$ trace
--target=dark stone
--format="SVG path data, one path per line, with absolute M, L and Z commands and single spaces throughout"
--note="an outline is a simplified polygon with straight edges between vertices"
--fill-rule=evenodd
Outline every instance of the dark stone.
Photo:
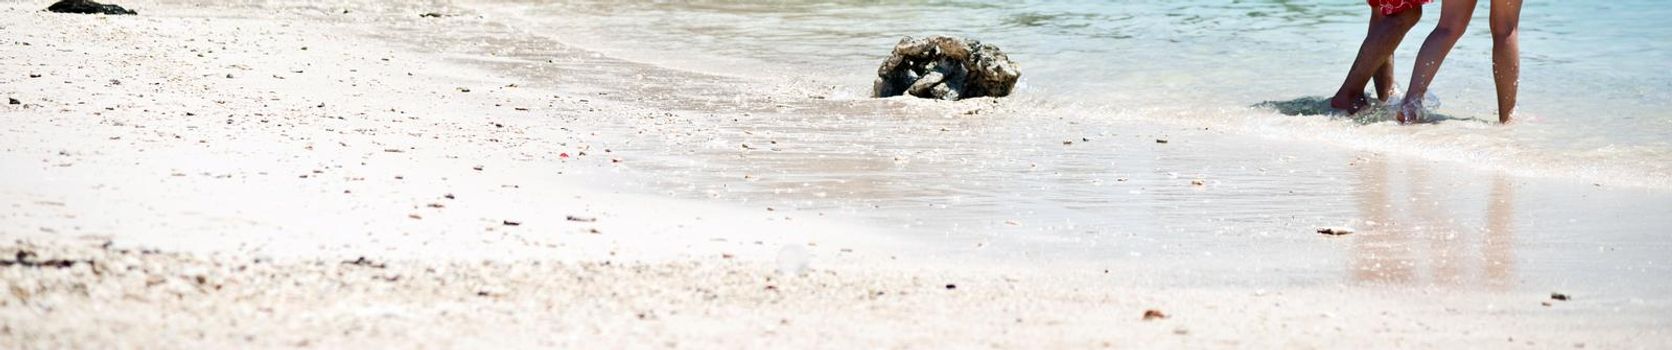
M 103 4 L 88 0 L 62 0 L 49 6 L 46 11 L 61 13 L 95 14 L 118 15 L 137 15 L 137 12 L 112 4 Z
M 9 104 L 14 105 L 19 105 L 23 103 L 19 100 L 15 98 L 8 98 Z
M 1008 95 L 1021 75 L 1015 64 L 997 47 L 976 41 L 936 35 L 921 39 L 905 37 L 896 45 L 891 56 L 880 66 L 872 97 L 889 97 L 907 94 L 918 97 L 951 100 L 980 97 L 1003 97 Z

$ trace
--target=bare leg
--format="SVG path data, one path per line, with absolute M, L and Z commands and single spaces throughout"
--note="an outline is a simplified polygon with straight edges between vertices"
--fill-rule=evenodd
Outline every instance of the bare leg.
M 1429 86 L 1445 58 L 1458 40 L 1464 33 L 1469 22 L 1477 0 L 1444 0 L 1442 4 L 1441 17 L 1437 26 L 1425 41 L 1418 55 L 1404 100 L 1397 117 L 1400 122 L 1405 123 L 1421 122 L 1423 100 Z
M 1516 106 L 1519 74 L 1518 26 L 1522 0 L 1491 0 L 1490 14 L 1491 28 L 1494 40 L 1493 51 L 1493 62 L 1495 83 L 1498 100 L 1498 110 L 1501 123 L 1509 123 L 1512 119 L 1513 113 Z
M 1397 84 L 1395 80 L 1394 59 L 1390 53 L 1383 65 L 1378 68 L 1373 77 L 1373 81 L 1379 100 L 1384 103 L 1388 101 L 1395 92 L 1393 91 Z
M 1358 55 L 1350 69 L 1343 84 L 1331 100 L 1331 107 L 1346 110 L 1350 113 L 1355 113 L 1365 105 L 1364 88 L 1388 60 L 1404 36 L 1422 15 L 1419 7 L 1389 16 L 1384 16 L 1377 12 L 1373 11 L 1370 27 L 1359 51 Z

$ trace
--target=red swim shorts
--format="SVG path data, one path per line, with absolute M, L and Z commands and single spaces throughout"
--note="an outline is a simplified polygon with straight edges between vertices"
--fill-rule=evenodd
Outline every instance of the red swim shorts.
M 1411 9 L 1416 8 L 1428 3 L 1432 2 L 1432 0 L 1367 0 L 1369 4 L 1374 10 L 1378 11 L 1383 15 L 1391 15 Z

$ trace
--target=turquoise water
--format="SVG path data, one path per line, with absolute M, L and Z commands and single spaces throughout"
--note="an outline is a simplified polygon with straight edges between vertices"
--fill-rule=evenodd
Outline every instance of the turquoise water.
M 573 44 L 627 58 L 696 71 L 779 80 L 829 90 L 834 98 L 861 98 L 867 94 L 875 67 L 901 35 L 950 34 L 974 37 L 1003 47 L 1024 69 L 1018 97 L 1048 108 L 1090 116 L 1138 114 L 1282 139 L 1315 138 L 1356 148 L 1454 161 L 1525 175 L 1577 178 L 1602 183 L 1672 188 L 1672 31 L 1672 9 L 1655 0 L 1618 1 L 1528 1 L 1523 12 L 1521 111 L 1524 123 L 1510 128 L 1482 128 L 1495 114 L 1485 0 L 1465 37 L 1457 46 L 1431 89 L 1442 102 L 1438 112 L 1464 120 L 1407 128 L 1317 122 L 1314 118 L 1290 118 L 1250 105 L 1331 94 L 1338 85 L 1364 33 L 1369 9 L 1358 1 L 1188 1 L 1095 3 L 1028 1 L 916 1 L 912 2 L 708 1 L 682 2 L 617 1 L 540 3 L 533 12 L 560 30 L 552 35 Z M 1415 51 L 1439 15 L 1439 7 L 1431 4 L 1396 56 L 1401 83 L 1406 80 Z

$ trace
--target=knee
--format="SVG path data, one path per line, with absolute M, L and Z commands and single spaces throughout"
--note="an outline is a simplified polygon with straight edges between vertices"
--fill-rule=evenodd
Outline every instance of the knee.
M 1513 23 L 1502 23 L 1494 22 L 1491 28 L 1493 38 L 1495 42 L 1504 42 L 1514 40 L 1518 33 L 1518 25 Z

